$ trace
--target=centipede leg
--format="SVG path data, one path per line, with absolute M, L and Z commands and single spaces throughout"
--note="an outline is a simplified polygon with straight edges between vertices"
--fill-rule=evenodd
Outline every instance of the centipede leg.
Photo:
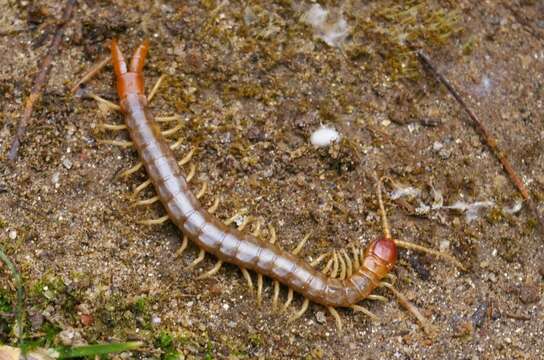
M 166 76 L 167 75 L 161 75 L 154 85 L 152 89 L 147 97 L 148 102 L 152 102 L 151 101 L 156 94 L 159 88 Z
M 125 178 L 135 173 L 141 169 L 143 167 L 143 163 L 142 162 L 138 162 L 136 165 L 128 169 L 121 173 L 118 177 L 123 178 Z
M 334 261 L 334 257 L 335 251 L 333 251 L 333 255 L 331 257 L 328 261 L 325 267 L 323 268 L 322 272 L 323 274 L 327 274 L 330 270 L 332 266 Z
M 155 120 L 158 122 L 166 122 L 181 121 L 182 119 L 182 117 L 180 115 L 176 114 L 175 115 L 167 116 L 160 117 L 160 116 L 155 117 Z
M 101 123 L 97 126 L 103 130 L 116 131 L 126 130 L 127 128 L 127 126 L 123 124 L 113 124 L 105 123 Z
M 377 316 L 369 310 L 362 306 L 355 304 L 350 307 L 356 312 L 360 312 L 363 313 L 369 317 L 374 321 L 379 321 L 379 317 Z
M 260 307 L 261 305 L 262 299 L 263 281 L 263 275 L 261 274 L 257 274 L 257 306 Z
M 460 263 L 457 259 L 450 255 L 449 254 L 438 251 L 419 245 L 404 241 L 400 240 L 394 240 L 395 244 L 399 247 L 417 251 L 422 252 L 433 255 L 437 257 L 442 258 L 452 263 L 463 271 L 467 271 L 464 265 Z
M 341 318 L 339 314 L 334 307 L 330 306 L 328 306 L 327 309 L 331 315 L 332 315 L 335 320 L 337 329 L 341 332 L 343 328 L 342 322 Z
M 301 240 L 297 246 L 292 252 L 293 255 L 297 255 L 300 253 L 307 241 L 310 237 L 313 234 L 310 232 Z
M 133 142 L 121 140 L 114 140 L 102 139 L 98 139 L 97 142 L 102 144 L 119 146 L 120 147 L 125 148 L 129 148 L 133 146 Z
M 135 202 L 130 206 L 141 206 L 150 205 L 160 200 L 158 196 L 154 196 L 154 197 L 143 200 L 140 200 Z
M 203 182 L 201 188 L 197 194 L 196 193 L 196 198 L 199 199 L 204 195 L 207 189 L 208 184 L 206 183 L 208 182 Z
M 183 127 L 183 124 L 181 122 L 174 127 L 167 130 L 165 130 L 161 132 L 163 136 L 167 137 L 172 135 L 178 131 Z
M 288 288 L 288 292 L 287 299 L 282 308 L 283 312 L 284 311 L 288 308 L 291 303 L 293 299 L 293 290 L 290 288 Z
M 338 269 L 339 265 L 338 260 L 338 256 L 336 251 L 334 251 L 333 254 L 333 268 L 330 275 L 331 278 L 336 278 L 338 274 Z
M 330 255 L 330 253 L 324 253 L 310 263 L 311 266 L 314 267 L 318 266 L 326 257 Z
M 191 148 L 191 149 L 182 159 L 178 161 L 178 165 L 183 166 L 189 162 L 194 154 L 195 150 L 195 148 Z
M 147 187 L 151 185 L 151 180 L 148 179 L 138 186 L 137 186 L 133 192 L 132 196 L 132 199 L 136 199 L 139 193 L 145 189 Z
M 352 276 L 353 268 L 352 262 L 349 256 L 345 250 L 343 249 L 342 248 L 341 253 L 345 259 L 346 267 L 347 267 L 346 272 L 346 277 L 350 277 Z
M 230 218 L 224 221 L 224 224 L 227 225 L 231 225 L 235 220 L 241 216 L 243 216 L 247 211 L 246 209 L 242 209 L 236 213 Z
M 252 292 L 253 288 L 253 283 L 251 277 L 251 276 L 248 271 L 244 268 L 240 268 L 241 271 L 248 285 L 248 287 Z
M 178 140 L 170 145 L 170 149 L 173 150 L 175 150 L 180 147 L 183 142 L 183 140 L 184 139 L 180 138 Z
M 221 269 L 223 263 L 220 259 L 219 261 L 217 261 L 214 267 L 205 273 L 197 277 L 197 279 L 205 279 L 210 277 L 214 275 Z
M 390 301 L 385 297 L 380 295 L 373 294 L 369 294 L 366 299 L 376 301 L 386 302 Z
M 182 237 L 182 243 L 179 249 L 176 251 L 175 256 L 175 257 L 179 258 L 181 256 L 188 246 L 188 242 L 189 242 L 188 236 L 184 234 Z
M 411 303 L 402 293 L 397 290 L 389 283 L 381 282 L 380 285 L 381 287 L 385 287 L 391 291 L 397 298 L 398 302 L 417 318 L 426 334 L 432 337 L 436 334 L 437 330 L 429 321 L 419 310 L 416 306 Z
M 95 94 L 91 92 L 88 92 L 87 95 L 101 104 L 114 111 L 121 111 L 121 110 L 120 106 Z
M 213 214 L 217 209 L 219 205 L 220 200 L 218 199 L 220 198 L 215 198 L 214 203 L 208 208 L 208 212 L 211 214 Z
M 278 281 L 274 280 L 273 285 L 274 289 L 273 294 L 272 305 L 272 309 L 275 311 L 277 308 L 278 301 L 279 297 L 280 289 L 280 284 Z
M 194 176 L 196 172 L 196 165 L 191 163 L 189 172 L 186 178 L 186 181 L 189 183 L 192 179 Z
M 359 255 L 360 251 L 353 245 L 351 247 L 352 253 L 354 260 L 354 271 L 356 271 L 360 268 Z
M 338 257 L 340 265 L 340 273 L 339 278 L 340 280 L 344 280 L 346 277 L 346 264 L 341 252 L 340 251 L 340 255 Z
M 145 225 L 157 225 L 162 224 L 168 220 L 169 220 L 169 218 L 166 214 L 165 216 L 155 219 L 149 219 L 138 221 L 137 222 L 137 223 Z
M 275 311 L 277 308 L 279 298 L 280 288 L 280 283 L 276 280 L 274 280 L 273 283 L 274 291 L 273 289 L 272 309 Z M 268 224 L 268 231 L 270 235 L 269 243 L 273 244 L 277 241 L 277 237 L 274 225 Z
M 204 260 L 206 252 L 202 249 L 200 249 L 198 256 L 192 263 L 188 265 L 187 269 L 190 270 L 192 269 L 198 264 Z
M 300 310 L 295 313 L 291 318 L 289 318 L 288 322 L 292 322 L 298 319 L 307 311 L 309 304 L 309 299 L 305 298 Z

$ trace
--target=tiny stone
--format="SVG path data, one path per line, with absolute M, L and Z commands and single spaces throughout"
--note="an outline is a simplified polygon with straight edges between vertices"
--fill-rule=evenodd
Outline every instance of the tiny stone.
M 11 240 L 15 240 L 17 236 L 17 232 L 16 230 L 12 230 L 8 233 L 10 234 L 8 235 Z
M 69 170 L 70 169 L 71 169 L 73 165 L 71 160 L 67 159 L 64 159 L 62 162 L 64 167 Z
M 236 322 L 232 321 L 229 321 L 227 324 L 227 326 L 231 328 L 235 328 L 236 326 Z
M 440 251 L 444 252 L 444 251 L 448 250 L 450 245 L 450 241 L 446 240 L 442 240 L 439 245 L 439 247 Z
M 438 154 L 443 160 L 447 160 L 451 155 L 451 150 L 445 149 L 441 149 L 438 153 Z
M 316 314 L 316 318 L 317 322 L 322 324 L 326 323 L 326 318 L 324 312 L 320 311 L 319 310 Z
M 152 315 L 151 320 L 151 324 L 154 326 L 156 326 L 160 324 L 162 320 L 161 319 L 158 315 Z
M 52 182 L 55 186 L 56 185 L 59 183 L 60 178 L 60 174 L 59 172 L 55 172 L 52 177 Z
M 433 151 L 437 152 L 441 150 L 444 146 L 443 144 L 437 141 L 433 143 Z

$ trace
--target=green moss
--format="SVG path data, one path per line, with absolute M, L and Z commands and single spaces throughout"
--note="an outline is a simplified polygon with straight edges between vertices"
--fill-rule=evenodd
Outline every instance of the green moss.
M 383 78 L 383 74 L 389 74 L 392 79 L 417 77 L 419 73 L 419 65 L 411 48 L 423 48 L 428 49 L 444 45 L 449 38 L 460 31 L 458 24 L 459 12 L 455 9 L 445 8 L 431 0 L 413 0 L 400 3 L 396 1 L 381 2 L 370 9 L 368 13 L 361 14 L 361 17 L 356 19 L 353 35 L 355 40 L 353 45 L 346 49 L 347 56 L 353 61 L 368 63 L 368 67 L 374 69 L 376 73 Z

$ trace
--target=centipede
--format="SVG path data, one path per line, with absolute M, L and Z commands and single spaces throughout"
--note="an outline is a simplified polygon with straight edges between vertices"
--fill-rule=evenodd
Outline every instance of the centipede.
M 461 264 L 450 255 L 410 243 L 393 239 L 390 234 L 381 194 L 380 180 L 377 180 L 377 190 L 385 234 L 372 241 L 364 251 L 353 246 L 348 252 L 344 249 L 327 253 L 310 262 L 297 256 L 307 237 L 290 253 L 277 245 L 275 228 L 270 227 L 270 237 L 268 241 L 261 238 L 259 229 L 251 233 L 243 232 L 243 225 L 238 228 L 231 226 L 235 217 L 223 222 L 214 215 L 218 203 L 207 209 L 198 201 L 203 190 L 194 193 L 190 188 L 189 183 L 194 174 L 194 168 L 187 174 L 182 168 L 190 159 L 192 152 L 178 162 L 172 150 L 180 143 L 169 145 L 165 137 L 170 131 L 162 131 L 159 122 L 164 119 L 155 118 L 149 108 L 149 103 L 158 88 L 157 83 L 148 97 L 145 93 L 143 70 L 150 43 L 145 41 L 137 48 L 129 62 L 126 61 L 117 40 L 113 39 L 110 45 L 112 66 L 114 70 L 119 106 L 92 93 L 94 99 L 120 112 L 124 117 L 124 125 L 105 125 L 110 130 L 128 130 L 131 142 L 103 141 L 114 145 L 131 146 L 137 151 L 140 161 L 137 165 L 126 171 L 124 175 L 131 174 L 143 168 L 149 179 L 135 189 L 134 196 L 138 195 L 144 188 L 152 186 L 157 195 L 149 199 L 135 201 L 136 206 L 160 202 L 167 214 L 157 219 L 140 221 L 142 224 L 153 225 L 171 221 L 182 233 L 179 253 L 183 252 L 190 242 L 200 249 L 199 256 L 189 265 L 190 269 L 203 260 L 207 253 L 218 259 L 214 267 L 198 278 L 211 277 L 226 263 L 239 267 L 250 288 L 253 289 L 253 281 L 249 270 L 257 274 L 257 305 L 262 304 L 263 277 L 271 278 L 273 289 L 272 309 L 277 309 L 281 284 L 288 289 L 287 298 L 281 307 L 285 310 L 291 304 L 295 292 L 304 298 L 301 308 L 288 318 L 290 322 L 301 318 L 311 303 L 324 306 L 335 320 L 338 329 L 342 330 L 342 322 L 337 308 L 349 308 L 356 312 L 361 312 L 376 320 L 377 316 L 360 303 L 364 300 L 388 300 L 384 296 L 373 294 L 377 288 L 387 288 L 397 297 L 400 303 L 416 316 L 426 332 L 431 331 L 429 321 L 392 285 L 396 277 L 391 272 L 397 260 L 397 246 L 424 251 L 450 260 L 462 268 Z M 326 265 L 320 270 L 316 267 L 328 257 Z

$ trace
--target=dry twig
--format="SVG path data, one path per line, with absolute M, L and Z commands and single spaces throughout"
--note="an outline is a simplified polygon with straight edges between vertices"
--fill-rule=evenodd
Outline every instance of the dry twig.
M 56 25 L 56 30 L 47 53 L 39 66 L 39 70 L 34 79 L 30 95 L 26 99 L 23 117 L 19 120 L 17 127 L 8 155 L 8 159 L 13 162 L 16 160 L 22 139 L 23 138 L 35 104 L 40 100 L 44 89 L 48 81 L 53 58 L 57 54 L 61 44 L 66 24 L 70 21 L 77 4 L 77 0 L 68 0 L 64 9 L 63 15 L 58 25 Z
M 418 59 L 427 70 L 441 83 L 446 87 L 449 92 L 456 100 L 471 119 L 471 124 L 483 140 L 500 162 L 512 182 L 521 194 L 530 209 L 538 221 L 541 233 L 544 230 L 544 220 L 539 214 L 535 203 L 529 194 L 527 189 L 509 161 L 507 153 L 501 150 L 498 146 L 496 139 L 485 126 L 471 109 L 451 83 L 436 68 L 432 63 L 429 57 L 420 50 L 416 51 Z

